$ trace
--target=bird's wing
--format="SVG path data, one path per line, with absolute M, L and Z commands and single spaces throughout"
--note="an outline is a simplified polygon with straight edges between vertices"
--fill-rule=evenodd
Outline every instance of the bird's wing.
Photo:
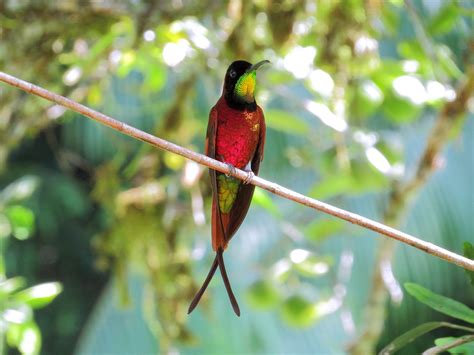
M 226 226 L 229 219 L 222 215 L 219 208 L 218 200 L 217 175 L 221 173 L 209 168 L 212 191 L 213 196 L 212 207 L 211 227 L 212 233 L 212 242 L 213 250 L 217 251 L 220 247 L 224 249 L 227 244 L 226 232 Z M 211 158 L 216 159 L 216 141 L 218 121 L 218 111 L 215 105 L 210 111 L 207 132 L 205 143 L 205 154 Z
M 227 238 L 226 242 L 229 241 L 240 226 L 246 215 L 250 206 L 254 191 L 255 186 L 251 184 L 245 185 L 241 184 L 235 201 L 229 213 L 229 221 L 226 227 L 226 232 L 225 234 Z M 260 163 L 263 159 L 266 130 L 264 117 L 262 109 L 258 106 L 257 109 L 259 113 L 260 123 L 259 141 L 252 159 L 251 168 L 255 175 L 258 175 Z

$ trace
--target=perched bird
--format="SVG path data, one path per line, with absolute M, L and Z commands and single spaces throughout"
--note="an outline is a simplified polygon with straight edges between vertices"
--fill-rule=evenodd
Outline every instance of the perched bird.
M 242 169 L 248 172 L 248 176 L 243 182 L 226 174 L 210 169 L 210 175 L 213 193 L 212 212 L 212 246 L 217 255 L 202 286 L 195 296 L 188 309 L 188 315 L 196 307 L 218 267 L 220 271 L 231 303 L 235 313 L 240 317 L 240 310 L 227 276 L 223 258 L 223 253 L 232 237 L 240 226 L 248 211 L 254 191 L 254 185 L 249 184 L 254 175 L 258 174 L 260 163 L 263 157 L 265 138 L 265 124 L 263 111 L 255 102 L 256 73 L 257 69 L 270 61 L 264 60 L 253 65 L 248 62 L 239 60 L 232 63 L 226 73 L 222 95 L 210 112 L 205 145 L 206 155 L 229 165 L 229 173 L 236 168 Z

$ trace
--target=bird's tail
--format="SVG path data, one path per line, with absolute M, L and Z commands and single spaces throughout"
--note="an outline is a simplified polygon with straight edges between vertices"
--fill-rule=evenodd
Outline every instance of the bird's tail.
M 239 306 L 233 292 L 227 275 L 223 258 L 223 249 L 219 248 L 216 253 L 216 256 L 208 274 L 203 284 L 199 290 L 194 297 L 188 309 L 188 315 L 192 312 L 199 302 L 207 287 L 213 277 L 218 266 L 220 270 L 228 296 L 234 311 L 238 317 L 240 315 L 240 311 Z

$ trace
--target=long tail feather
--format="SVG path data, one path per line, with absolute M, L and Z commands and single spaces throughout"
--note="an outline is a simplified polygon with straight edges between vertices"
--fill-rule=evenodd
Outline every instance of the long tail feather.
M 233 309 L 237 316 L 240 316 L 240 311 L 239 306 L 236 299 L 234 295 L 228 278 L 227 275 L 223 258 L 223 248 L 218 248 L 216 257 L 219 267 L 225 286 L 230 301 L 232 305 Z
M 218 265 L 218 259 L 217 254 L 208 274 L 204 282 L 199 290 L 194 297 L 188 309 L 188 314 L 190 314 L 195 308 L 198 304 L 207 287 L 214 275 Z

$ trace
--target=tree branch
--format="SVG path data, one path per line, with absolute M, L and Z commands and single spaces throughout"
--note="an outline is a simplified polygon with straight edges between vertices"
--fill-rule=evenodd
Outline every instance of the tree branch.
M 277 184 L 256 176 L 249 182 L 254 185 L 280 196 L 317 210 L 358 225 L 417 248 L 425 252 L 462 267 L 468 270 L 474 271 L 474 261 L 426 241 L 420 239 L 380 223 L 351 212 L 335 207 L 331 205 L 308 197 Z M 174 153 L 218 171 L 229 174 L 229 169 L 226 164 L 149 134 L 64 97 L 0 71 L 0 80 L 10 85 L 70 109 L 124 134 L 170 152 Z M 247 179 L 247 173 L 239 169 L 235 169 L 235 172 L 230 172 L 232 176 L 242 180 Z

